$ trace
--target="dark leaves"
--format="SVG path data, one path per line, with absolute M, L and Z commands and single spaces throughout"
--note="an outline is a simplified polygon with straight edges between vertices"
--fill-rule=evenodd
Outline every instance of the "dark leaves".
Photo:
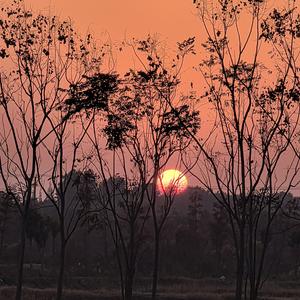
M 75 84 L 70 86 L 69 94 L 69 98 L 65 101 L 64 106 L 64 110 L 67 111 L 66 118 L 70 118 L 83 111 L 85 111 L 87 118 L 91 111 L 107 110 L 109 97 L 117 91 L 118 83 L 118 76 L 114 74 L 108 74 L 100 73 L 90 77 L 85 77 L 85 81 L 81 83 Z
M 168 112 L 164 113 L 163 117 L 162 130 L 166 136 L 173 135 L 177 136 L 179 138 L 185 137 L 189 137 L 190 133 L 195 134 L 200 127 L 200 119 L 198 111 L 194 111 L 187 105 L 183 105 L 178 107 L 177 107 Z
M 195 37 L 191 37 L 183 41 L 184 42 L 177 43 L 179 51 L 182 53 L 189 54 L 187 53 L 195 54 Z
M 0 58 L 4 58 L 8 57 L 8 56 L 5 49 L 1 49 L 0 52 Z
M 109 114 L 108 116 L 107 125 L 103 130 L 107 138 L 107 145 L 108 149 L 112 150 L 113 149 L 119 148 L 126 142 L 126 138 L 130 132 L 130 131 L 134 129 L 135 127 L 133 122 L 131 122 L 130 118 L 124 118 L 120 115 L 113 114 Z
M 274 7 L 274 10 L 270 13 L 268 17 L 262 21 L 261 26 L 262 32 L 260 37 L 266 41 L 271 41 L 276 42 L 281 39 L 289 35 L 296 38 L 300 38 L 300 16 L 299 14 L 294 17 L 294 9 L 288 10 L 284 10 L 280 11 Z

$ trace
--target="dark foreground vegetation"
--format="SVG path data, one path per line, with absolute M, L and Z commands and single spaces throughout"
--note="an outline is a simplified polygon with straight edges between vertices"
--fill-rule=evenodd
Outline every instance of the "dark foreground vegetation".
M 167 225 L 162 236 L 160 274 L 157 299 L 187 299 L 202 300 L 235 299 L 234 293 L 235 271 L 232 267 L 234 262 L 234 248 L 226 215 L 218 204 L 214 202 L 210 194 L 199 188 L 190 188 L 178 195 L 170 213 Z M 98 220 L 96 223 L 82 222 L 74 234 L 66 253 L 66 270 L 64 299 L 80 299 L 84 300 L 95 299 L 120 299 L 120 281 L 113 239 L 107 233 L 108 229 L 106 225 Z M 47 200 L 34 202 L 32 213 L 27 233 L 28 246 L 25 253 L 24 278 L 24 299 L 53 300 L 56 296 L 57 269 L 59 264 L 57 257 L 59 248 L 58 231 L 53 208 Z M 298 258 L 300 245 L 298 222 L 282 214 L 273 228 L 274 232 L 269 236 L 271 251 L 266 263 L 268 271 L 263 280 L 269 279 L 262 288 L 260 299 L 300 299 Z M 3 192 L 0 199 L 2 216 L 1 231 L 2 244 L 1 249 L 0 280 L 1 278 L 0 299 L 14 299 L 17 267 L 15 263 L 17 259 L 17 237 L 15 233 L 21 225 L 20 216 L 12 203 L 6 208 L 5 194 Z M 134 295 L 133 299 L 151 299 L 151 271 L 153 251 L 151 245 L 151 225 L 145 227 L 143 252 L 137 265 Z M 298 200 L 289 195 L 286 205 Z M 73 199 L 68 197 L 67 203 Z M 86 202 L 90 195 L 86 195 Z
M 159 288 L 157 299 L 168 300 L 234 300 L 234 285 L 232 280 L 221 281 L 217 279 L 191 279 L 178 277 L 176 278 L 162 279 Z M 120 300 L 119 290 L 117 286 L 113 287 L 110 285 L 112 281 L 107 278 L 74 277 L 70 283 L 66 287 L 65 294 L 63 299 L 68 300 Z M 296 300 L 300 298 L 299 282 L 290 280 L 280 280 L 278 281 L 270 281 L 264 288 L 259 299 L 262 300 Z M 24 288 L 24 300 L 51 300 L 55 299 L 56 292 L 55 288 L 44 287 L 33 280 L 28 287 Z M 151 299 L 151 280 L 145 279 L 137 282 L 137 289 L 133 297 L 134 300 L 144 300 Z M 10 286 L 0 287 L 0 300 L 9 300 L 14 299 L 15 292 L 15 288 Z M 98 287 L 109 280 L 108 288 L 99 289 Z M 51 283 L 51 279 L 44 278 Z

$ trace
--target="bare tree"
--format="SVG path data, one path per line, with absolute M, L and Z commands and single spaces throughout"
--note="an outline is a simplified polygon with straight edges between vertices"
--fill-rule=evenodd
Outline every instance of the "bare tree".
M 125 89 L 119 87 L 121 83 L 116 74 L 112 74 L 106 77 L 106 82 L 103 81 L 103 87 L 95 83 L 96 77 L 89 78 L 88 88 L 81 90 L 77 97 L 82 100 L 78 102 L 78 109 L 81 110 L 81 105 L 85 106 L 85 112 L 88 119 L 92 121 L 92 129 L 86 131 L 92 146 L 92 155 L 87 156 L 90 166 L 97 177 L 98 182 L 94 186 L 96 198 L 96 204 L 97 208 L 94 214 L 88 216 L 95 222 L 104 221 L 105 226 L 107 226 L 111 234 L 114 245 L 120 276 L 122 298 L 128 300 L 132 298 L 136 265 L 142 247 L 144 236 L 144 227 L 148 212 L 145 206 L 145 195 L 147 186 L 145 180 L 145 176 L 141 169 L 136 166 L 123 148 L 124 142 L 123 134 L 132 128 L 129 118 L 132 116 L 132 110 L 135 104 L 129 102 L 130 98 L 125 95 Z M 111 93 L 107 98 L 106 108 L 101 112 L 94 98 L 89 101 L 84 102 L 88 90 L 98 93 L 102 90 L 105 85 L 111 87 Z M 106 153 L 112 153 L 113 157 L 110 164 L 105 157 Z M 107 139 L 107 149 L 105 145 L 104 131 L 104 127 Z M 108 122 L 107 127 L 103 122 L 103 118 Z M 81 124 L 86 130 L 86 121 Z M 115 170 L 118 165 L 118 171 Z
M 51 136 L 47 139 L 51 138 L 51 145 L 45 140 L 42 141 L 42 145 L 47 156 L 50 162 L 50 171 L 42 173 L 38 172 L 40 183 L 44 193 L 54 206 L 57 212 L 59 222 L 60 244 L 60 264 L 56 299 L 60 300 L 62 296 L 64 279 L 65 259 L 66 249 L 68 242 L 80 224 L 93 209 L 93 202 L 86 202 L 80 190 L 85 173 L 75 171 L 80 167 L 84 168 L 81 163 L 85 159 L 81 148 L 84 148 L 84 140 L 87 136 L 88 131 L 93 122 L 92 118 L 88 118 L 84 127 L 81 119 L 83 110 L 88 116 L 91 107 L 93 111 L 100 111 L 106 109 L 109 94 L 114 91 L 114 85 L 107 85 L 107 79 L 111 75 L 99 73 L 100 67 L 104 54 L 103 49 L 97 52 L 92 43 L 92 39 L 89 35 L 84 43 L 75 48 L 75 44 L 73 51 L 79 51 L 78 60 L 75 69 L 70 70 L 77 81 L 70 82 L 70 87 L 66 89 L 62 89 L 65 93 L 65 97 L 60 99 L 59 113 L 55 116 L 47 116 L 47 120 L 51 129 Z M 52 192 L 50 194 L 44 183 L 45 179 L 51 182 Z
M 83 138 L 85 134 L 81 132 L 77 140 L 72 142 L 71 143 L 74 148 L 69 152 L 66 141 L 65 142 L 67 132 L 55 130 L 57 136 L 57 140 L 55 140 L 54 149 L 50 148 L 47 148 L 49 157 L 51 161 L 51 172 L 42 176 L 39 172 L 39 181 L 43 191 L 48 199 L 53 205 L 57 214 L 60 241 L 59 262 L 59 270 L 58 274 L 56 299 L 58 300 L 62 298 L 64 280 L 65 264 L 65 258 L 67 245 L 74 233 L 86 216 L 89 208 L 80 196 L 79 190 L 81 183 L 82 173 L 76 171 L 76 167 L 75 163 L 79 160 L 78 150 Z M 52 189 L 45 189 L 45 181 L 51 182 Z M 67 158 L 71 159 L 71 163 L 67 166 Z
M 143 181 L 145 177 L 140 178 L 140 173 L 135 171 L 128 159 L 125 159 L 124 152 L 115 150 L 113 152 L 113 166 L 108 167 L 108 163 L 104 161 L 103 154 L 97 151 L 98 153 L 93 162 L 93 168 L 98 171 L 100 181 L 97 190 L 97 198 L 99 210 L 104 210 L 100 217 L 104 218 L 106 224 L 111 234 L 114 245 L 120 276 L 122 298 L 127 300 L 132 299 L 137 262 L 142 250 L 145 240 L 145 224 L 149 214 L 149 210 L 145 202 L 146 185 Z M 115 164 L 120 164 L 119 170 L 124 176 L 118 175 L 115 168 Z
M 158 272 L 159 238 L 161 232 L 171 208 L 175 194 L 173 189 L 164 192 L 163 203 L 157 203 L 157 185 L 160 173 L 175 154 L 189 145 L 189 139 L 177 122 L 176 116 L 180 115 L 190 130 L 195 133 L 199 125 L 198 114 L 191 109 L 188 104 L 182 104 L 187 98 L 176 100 L 176 89 L 180 82 L 179 77 L 181 66 L 186 55 L 193 51 L 193 38 L 179 44 L 179 53 L 169 68 L 165 65 L 159 51 L 159 43 L 149 36 L 146 40 L 136 41 L 130 46 L 143 67 L 139 70 L 130 69 L 122 80 L 116 74 L 106 78 L 106 86 L 113 86 L 114 90 L 109 100 L 104 114 L 97 114 L 93 108 L 97 103 L 90 98 L 82 102 L 79 98 L 86 99 L 86 91 L 78 94 L 78 111 L 82 105 L 88 116 L 93 118 L 93 130 L 89 135 L 94 154 L 93 167 L 103 183 L 100 198 L 101 206 L 107 209 L 109 215 L 107 219 L 113 238 L 117 254 L 121 277 L 123 299 L 131 299 L 137 259 L 143 234 L 144 223 L 150 211 L 153 218 L 155 241 L 153 280 L 153 299 L 156 295 Z M 101 145 L 103 134 L 106 138 L 108 148 L 113 154 L 112 164 L 108 163 L 104 158 L 105 151 Z M 99 91 L 104 87 L 94 84 L 96 78 L 91 77 L 87 90 Z M 116 178 L 116 165 L 119 165 L 120 178 Z M 169 101 L 174 102 L 174 108 L 170 109 Z
M 109 75 L 100 74 L 87 78 L 86 84 L 77 87 L 75 100 L 71 106 L 76 114 L 85 114 L 82 124 L 92 146 L 92 155 L 88 155 L 87 159 L 98 180 L 94 186 L 94 191 L 96 195 L 96 202 L 97 210 L 87 218 L 94 222 L 103 221 L 103 218 L 111 233 L 116 252 L 120 274 L 122 295 L 123 299 L 131 299 L 132 295 L 135 272 L 136 261 L 140 250 L 145 218 L 143 217 L 144 207 L 145 184 L 143 181 L 145 176 L 139 172 L 133 172 L 133 166 L 127 158 L 119 143 L 123 143 L 123 139 L 119 134 L 128 129 L 129 123 L 122 117 L 129 118 L 129 99 L 121 95 L 124 91 L 120 92 L 119 87 L 120 82 L 117 75 L 113 74 Z M 104 157 L 104 153 L 105 143 L 103 135 L 103 117 L 110 123 L 106 128 L 106 132 L 108 136 L 108 149 L 113 152 L 113 156 L 112 165 L 107 163 Z M 114 106 L 114 111 L 119 118 L 123 123 L 119 125 L 118 129 L 112 126 L 113 110 L 112 106 Z M 106 96 L 104 102 L 99 99 L 100 92 L 111 91 Z M 121 109 L 116 113 L 116 102 L 120 105 L 127 108 L 126 112 Z M 122 171 L 123 177 L 118 176 L 116 172 L 116 163 Z M 90 131 L 89 129 L 86 120 L 93 123 Z M 123 100 L 127 101 L 127 107 L 125 102 Z
M 70 21 L 61 21 L 56 17 L 46 16 L 34 13 L 26 8 L 23 0 L 16 0 L 9 6 L 3 8 L 0 23 L 1 30 L 0 47 L 1 66 L 0 73 L 0 104 L 2 128 L 0 140 L 0 170 L 2 182 L 9 196 L 13 197 L 22 217 L 16 298 L 18 300 L 22 298 L 22 286 L 24 255 L 28 215 L 33 195 L 33 185 L 39 169 L 39 175 L 50 174 L 46 170 L 50 167 L 44 159 L 45 149 L 53 149 L 53 158 L 59 166 L 61 171 L 65 171 L 63 148 L 65 143 L 66 121 L 70 115 L 69 111 L 63 116 L 59 111 L 68 94 L 68 91 L 73 84 L 83 80 L 83 76 L 88 74 L 99 67 L 102 53 L 96 54 L 95 46 L 90 35 L 82 39 L 76 34 Z M 57 176 L 61 175 L 56 167 L 52 175 Z
M 207 120 L 207 127 L 200 138 L 189 131 L 197 145 L 199 155 L 195 163 L 194 175 L 213 195 L 228 214 L 235 248 L 236 262 L 236 286 L 235 299 L 241 300 L 243 296 L 252 300 L 257 299 L 259 290 L 264 282 L 263 275 L 269 246 L 272 226 L 292 186 L 297 183 L 295 179 L 299 169 L 299 161 L 290 149 L 297 132 L 299 112 L 298 100 L 299 90 L 296 69 L 296 54 L 295 41 L 298 36 L 287 28 L 296 28 L 299 19 L 295 17 L 294 4 L 282 13 L 275 9 L 267 16 L 267 1 L 195 1 L 199 15 L 207 40 L 203 45 L 208 54 L 200 65 L 200 70 L 203 75 L 207 88 L 202 100 L 207 99 L 207 112 L 213 120 L 202 118 L 202 122 Z M 187 154 L 185 159 L 187 166 L 193 162 Z M 273 59 L 269 61 L 264 54 L 269 51 Z M 246 20 L 250 23 L 246 29 L 241 25 Z
M 176 189 L 163 190 L 163 194 L 159 196 L 158 185 L 161 179 L 160 174 L 172 159 L 176 161 L 176 154 L 190 145 L 190 140 L 182 126 L 178 126 L 177 117 L 178 114 L 185 123 L 185 125 L 195 134 L 199 125 L 198 115 L 188 104 L 189 98 L 177 98 L 176 92 L 180 83 L 179 76 L 184 59 L 189 53 L 193 53 L 193 38 L 178 44 L 178 56 L 167 66 L 160 43 L 154 38 L 149 36 L 147 39 L 138 41 L 130 45 L 140 63 L 141 68 L 136 70 L 132 69 L 126 74 L 123 83 L 125 88 L 121 88 L 121 97 L 115 102 L 113 108 L 108 113 L 108 124 L 104 131 L 108 136 L 109 142 L 121 149 L 128 155 L 136 170 L 134 174 L 139 174 L 140 184 L 144 185 L 143 190 L 148 203 L 152 218 L 154 238 L 152 290 L 152 298 L 155 299 L 157 290 L 160 242 L 161 233 L 169 215 L 176 193 Z M 170 110 L 170 103 L 174 104 Z M 175 181 L 172 187 L 176 187 Z

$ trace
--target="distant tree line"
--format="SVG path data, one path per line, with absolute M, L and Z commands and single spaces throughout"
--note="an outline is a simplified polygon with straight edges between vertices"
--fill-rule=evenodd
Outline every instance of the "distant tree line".
M 213 201 L 212 195 L 200 188 L 189 188 L 179 196 L 173 206 L 161 240 L 161 260 L 159 271 L 161 277 L 219 278 L 223 275 L 230 281 L 235 279 L 234 260 L 234 246 L 227 217 L 222 207 Z M 110 224 L 104 211 L 89 213 L 80 223 L 70 241 L 70 246 L 66 251 L 66 269 L 69 277 L 77 277 L 81 276 L 115 278 L 119 273 L 118 260 L 114 238 L 110 233 Z M 54 208 L 48 198 L 42 199 L 32 199 L 33 203 L 30 214 L 31 218 L 26 235 L 28 243 L 26 254 L 26 265 L 29 271 L 47 279 L 51 285 L 56 283 L 50 280 L 56 273 L 59 266 L 58 254 L 60 249 L 59 230 L 59 222 Z M 273 228 L 269 241 L 272 251 L 267 261 L 267 277 L 279 279 L 284 278 L 299 279 L 299 272 L 298 251 L 300 247 L 298 221 L 293 220 L 281 213 Z M 3 192 L 1 196 L 1 259 L 1 263 L 10 266 L 15 264 L 18 253 L 18 242 L 17 233 L 20 229 L 21 219 L 14 204 L 8 204 L 7 195 Z M 145 225 L 144 234 L 139 241 L 141 250 L 135 265 L 136 273 L 136 280 L 147 277 L 151 277 L 153 250 L 153 235 L 151 222 L 149 219 Z M 8 284 L 15 283 L 14 267 L 10 267 L 9 272 L 1 274 L 1 278 Z M 79 190 L 86 189 L 85 176 L 90 177 L 91 173 L 85 174 L 77 172 L 73 180 L 79 182 L 77 176 L 81 177 Z M 97 198 L 94 193 L 85 193 L 81 201 L 88 202 L 93 201 Z M 258 243 L 262 243 L 265 228 L 260 228 Z M 299 200 L 290 195 L 287 204 Z M 67 197 L 67 203 L 72 200 L 71 192 Z M 78 207 L 78 214 L 81 214 L 82 207 Z M 121 213 L 122 207 L 117 208 Z M 98 182 L 100 186 L 104 183 Z

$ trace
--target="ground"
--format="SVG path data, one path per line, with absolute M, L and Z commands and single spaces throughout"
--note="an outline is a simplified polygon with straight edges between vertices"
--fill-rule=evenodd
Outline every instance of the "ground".
M 216 279 L 204 279 L 170 278 L 161 280 L 160 290 L 158 299 L 165 300 L 233 300 L 233 284 L 230 280 L 220 281 Z M 77 277 L 72 280 L 73 287 L 65 290 L 65 300 L 120 300 L 117 287 L 113 287 L 98 289 L 91 287 L 95 284 L 107 284 L 109 279 L 101 278 L 96 279 L 85 277 Z M 270 282 L 266 285 L 262 294 L 261 300 L 295 300 L 300 299 L 300 290 L 298 281 L 282 281 L 274 281 Z M 55 288 L 48 288 L 34 287 L 34 285 L 43 285 L 47 282 L 39 282 L 32 280 L 29 287 L 24 288 L 24 300 L 55 300 Z M 145 279 L 137 283 L 138 289 L 133 299 L 138 300 L 150 299 L 150 292 L 149 281 Z M 9 300 L 14 298 L 14 286 L 2 286 L 0 289 L 0 300 Z

